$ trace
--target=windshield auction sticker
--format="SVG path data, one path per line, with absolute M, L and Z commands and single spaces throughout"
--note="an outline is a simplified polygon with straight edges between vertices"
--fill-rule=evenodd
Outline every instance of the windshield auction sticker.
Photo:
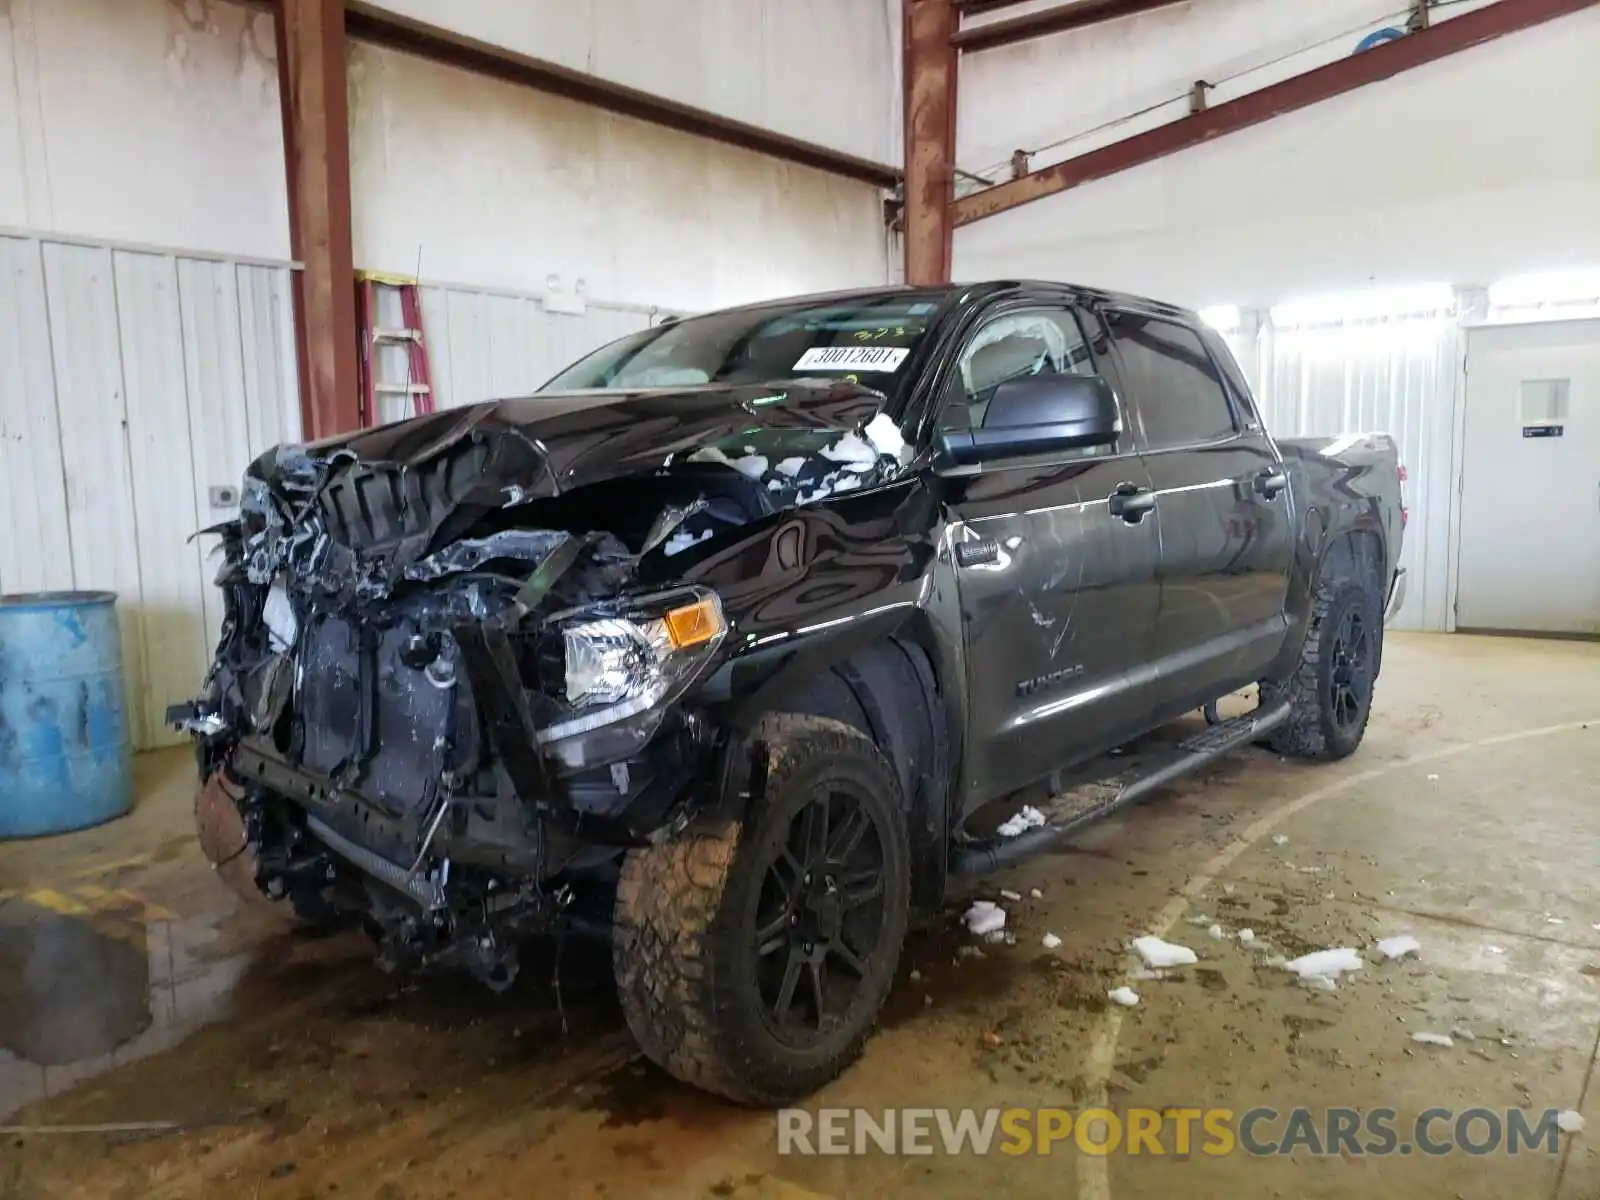
M 794 365 L 794 370 L 831 371 L 859 371 L 892 372 L 897 370 L 910 352 L 908 348 L 875 346 L 842 346 L 838 347 L 815 347 L 808 349 Z

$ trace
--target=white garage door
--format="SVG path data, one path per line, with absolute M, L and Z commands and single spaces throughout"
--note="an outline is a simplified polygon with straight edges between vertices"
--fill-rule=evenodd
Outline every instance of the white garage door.
M 1458 628 L 1561 633 L 1600 633 L 1600 320 L 1482 328 L 1469 335 L 1457 618 Z

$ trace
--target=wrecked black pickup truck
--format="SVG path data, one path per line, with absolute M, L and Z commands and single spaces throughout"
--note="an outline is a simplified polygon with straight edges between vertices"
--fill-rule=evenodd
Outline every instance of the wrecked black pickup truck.
M 238 889 L 284 902 L 306 921 L 360 922 L 388 965 L 453 964 L 500 988 L 516 973 L 519 940 L 576 929 L 610 935 L 623 1010 L 646 1053 L 678 1077 L 743 1102 L 776 1103 L 813 1091 L 857 1056 L 891 987 L 911 909 L 938 906 L 950 877 L 1001 868 L 1249 741 L 1318 760 L 1348 755 L 1362 740 L 1380 661 L 1385 606 L 1400 601 L 1401 473 L 1387 436 L 1275 442 L 1225 342 L 1187 311 L 1126 296 L 1050 284 L 999 282 L 961 287 L 879 289 L 770 303 L 667 323 L 601 348 L 528 397 L 460 408 L 265 455 L 247 470 L 239 519 L 221 526 L 226 623 L 201 697 L 170 715 L 196 737 L 201 776 L 196 813 L 205 852 Z M 1211 723 L 1134 768 L 1109 752 L 1198 708 Z M 1216 701 L 1255 684 L 1259 707 L 1223 721 Z

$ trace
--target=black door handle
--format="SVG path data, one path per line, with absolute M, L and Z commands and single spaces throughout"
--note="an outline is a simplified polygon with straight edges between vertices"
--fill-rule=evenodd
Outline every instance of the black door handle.
M 1129 483 L 1123 483 L 1109 496 L 1108 505 L 1111 515 L 1118 517 L 1130 524 L 1139 524 L 1146 513 L 1155 508 L 1157 495 L 1154 491 Z
M 1283 471 L 1270 467 L 1264 469 L 1254 477 L 1254 490 L 1262 497 L 1269 500 L 1274 498 L 1288 488 L 1288 477 Z

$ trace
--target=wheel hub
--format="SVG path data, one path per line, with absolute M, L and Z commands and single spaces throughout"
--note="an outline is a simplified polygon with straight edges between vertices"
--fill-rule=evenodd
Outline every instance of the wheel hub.
M 1358 609 L 1352 608 L 1345 613 L 1336 630 L 1330 650 L 1331 668 L 1329 676 L 1329 707 L 1334 723 L 1342 729 L 1352 729 L 1360 723 L 1370 700 L 1373 682 L 1372 667 L 1374 640 L 1368 621 Z
M 867 809 L 858 798 L 843 792 L 820 792 L 795 814 L 784 842 L 775 849 L 763 881 L 754 936 L 758 986 L 767 1021 L 788 1040 L 804 1042 L 823 1036 L 849 1011 L 862 986 L 871 956 L 877 951 L 884 923 L 883 846 Z

